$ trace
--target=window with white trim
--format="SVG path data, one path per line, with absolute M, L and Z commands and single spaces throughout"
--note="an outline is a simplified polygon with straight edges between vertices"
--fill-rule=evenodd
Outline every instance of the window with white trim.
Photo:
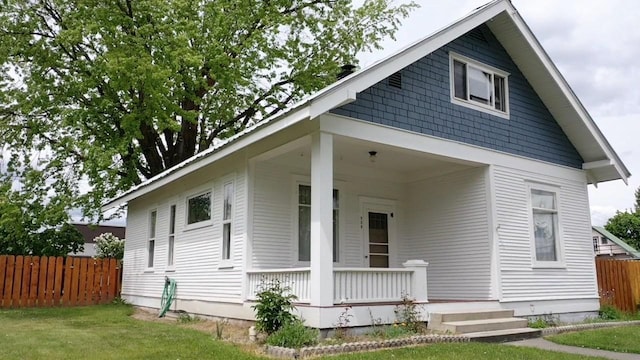
M 531 199 L 534 247 L 535 249 L 535 260 L 539 262 L 556 262 L 560 260 L 559 252 L 560 248 L 559 243 L 559 227 L 557 197 L 557 193 L 553 191 L 531 188 Z
M 211 190 L 203 193 L 196 195 L 187 198 L 187 225 L 189 225 L 204 222 L 211 220 L 211 205 L 212 201 Z
M 168 241 L 167 260 L 167 264 L 170 268 L 174 266 L 174 262 L 175 234 L 176 212 L 176 204 L 170 206 L 169 232 Z
M 451 53 L 450 58 L 451 86 L 451 93 L 452 101 L 457 104 L 474 108 L 481 111 L 484 111 L 504 117 L 508 115 L 508 73 L 457 54 Z
M 310 227 L 311 223 L 311 186 L 300 184 L 298 187 L 298 261 L 310 261 L 310 237 L 311 231 Z M 339 257 L 339 191 L 335 188 L 333 191 L 333 261 L 338 263 Z
M 155 241 L 156 237 L 157 209 L 150 212 L 149 219 L 149 234 L 147 246 L 147 268 L 153 268 L 154 266 Z
M 225 260 L 231 259 L 231 255 L 232 223 L 233 216 L 232 212 L 233 208 L 234 188 L 233 182 L 224 184 L 223 195 L 223 202 L 222 235 L 222 259 Z

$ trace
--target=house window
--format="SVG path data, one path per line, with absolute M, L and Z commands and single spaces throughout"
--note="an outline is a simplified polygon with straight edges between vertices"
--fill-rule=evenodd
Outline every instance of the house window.
M 485 111 L 505 117 L 508 113 L 508 73 L 502 71 L 457 54 L 451 54 L 451 89 L 452 101 L 460 105 L 471 107 L 481 111 Z
M 169 230 L 168 244 L 168 248 L 167 255 L 168 253 L 167 264 L 170 268 L 174 266 L 174 258 L 175 236 L 176 210 L 176 205 L 171 205 L 170 209 Z
M 231 242 L 232 214 L 232 210 L 234 194 L 234 183 L 228 183 L 224 185 L 223 217 L 222 222 L 223 241 L 222 246 L 222 259 L 225 260 L 231 259 Z
M 598 236 L 594 236 L 593 239 L 593 243 L 594 251 L 597 252 L 599 251 L 599 238 Z
M 531 189 L 531 199 L 533 226 L 535 249 L 535 260 L 545 262 L 554 262 L 559 260 L 558 212 L 557 203 L 557 198 L 555 192 L 537 189 Z
M 210 220 L 211 218 L 211 191 L 190 197 L 187 201 L 187 224 L 193 224 Z
M 311 208 L 311 187 L 307 185 L 298 185 L 298 261 L 310 261 L 310 242 Z M 333 191 L 333 261 L 337 263 L 339 250 L 338 248 L 339 220 L 339 191 L 335 188 Z
M 153 210 L 150 214 L 149 219 L 149 235 L 147 247 L 147 268 L 154 268 L 154 260 L 155 244 L 156 232 L 157 214 L 157 210 Z
M 607 245 L 608 243 L 608 239 L 606 237 L 602 236 L 601 239 L 601 244 L 603 245 Z

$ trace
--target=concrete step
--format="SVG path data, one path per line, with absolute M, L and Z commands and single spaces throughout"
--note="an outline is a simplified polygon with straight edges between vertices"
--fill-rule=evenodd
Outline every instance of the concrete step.
M 482 319 L 478 320 L 456 321 L 442 322 L 438 328 L 438 330 L 459 334 L 488 331 L 503 330 L 527 327 L 528 321 L 527 319 L 515 318 L 501 318 L 497 319 Z
M 464 335 L 471 339 L 471 341 L 485 342 L 505 342 L 522 340 L 541 337 L 542 333 L 542 329 L 522 328 L 517 328 L 515 329 L 497 330 L 468 333 Z
M 440 312 L 431 314 L 430 321 L 436 324 L 444 322 L 461 321 L 465 321 L 487 319 L 510 318 L 514 316 L 514 311 L 507 309 L 498 310 L 492 309 L 487 309 L 485 310 L 462 311 L 456 312 Z

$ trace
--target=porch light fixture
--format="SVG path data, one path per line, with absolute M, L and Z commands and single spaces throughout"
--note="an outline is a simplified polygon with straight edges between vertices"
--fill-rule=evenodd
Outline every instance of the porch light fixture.
M 377 158 L 377 151 L 369 151 L 369 158 L 370 162 L 375 163 Z

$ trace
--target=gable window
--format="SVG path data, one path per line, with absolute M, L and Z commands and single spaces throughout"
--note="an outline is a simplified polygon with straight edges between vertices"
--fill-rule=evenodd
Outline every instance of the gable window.
M 234 192 L 234 185 L 232 182 L 224 185 L 224 189 L 223 191 L 224 195 L 223 208 L 222 231 L 223 235 L 222 237 L 223 241 L 222 246 L 222 259 L 225 260 L 231 259 L 231 241 L 232 215 L 232 211 Z
M 154 258 L 155 246 L 156 230 L 157 214 L 157 210 L 153 210 L 150 214 L 149 219 L 149 235 L 147 247 L 147 268 L 154 268 Z
M 211 219 L 211 191 L 190 197 L 187 201 L 187 224 L 189 225 L 202 222 L 207 221 Z
M 176 212 L 176 205 L 171 205 L 170 208 L 169 231 L 168 243 L 167 260 L 167 264 L 170 268 L 174 266 L 174 262 L 175 234 Z
M 458 104 L 504 117 L 508 116 L 508 73 L 457 54 L 451 53 L 451 90 L 452 101 Z
M 535 260 L 539 262 L 555 262 L 559 261 L 559 238 L 558 231 L 559 227 L 558 220 L 557 196 L 556 192 L 538 189 L 531 189 L 531 198 L 533 229 L 533 234 L 535 249 Z
M 298 185 L 298 261 L 310 261 L 310 242 L 311 208 L 311 186 L 307 185 Z M 339 243 L 338 239 L 339 229 L 339 191 L 335 188 L 333 191 L 333 261 L 337 263 L 339 250 L 338 247 Z

